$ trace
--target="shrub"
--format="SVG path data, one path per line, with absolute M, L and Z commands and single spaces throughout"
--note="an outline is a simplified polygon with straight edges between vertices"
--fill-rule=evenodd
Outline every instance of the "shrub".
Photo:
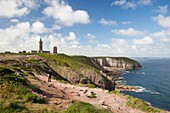
M 20 111 L 24 109 L 25 109 L 25 107 L 21 105 L 19 105 L 21 104 L 15 101 L 13 101 L 12 103 L 11 101 L 9 108 L 15 110 L 19 110 Z
M 35 92 L 40 93 L 38 94 L 42 94 L 42 90 L 37 86 L 30 84 L 30 88 Z
M 97 86 L 93 84 L 77 84 L 81 87 L 86 87 L 93 88 L 97 88 Z
M 93 92 L 92 91 L 90 96 L 87 97 L 90 98 L 97 98 Z
M 5 75 L 14 73 L 11 69 L 0 67 L 0 75 Z
M 49 84 L 48 87 L 53 87 L 55 85 L 53 84 Z
M 33 103 L 37 103 L 42 104 L 46 103 L 45 99 L 41 97 L 39 97 L 35 94 L 28 93 L 26 96 L 27 100 L 28 101 L 32 101 Z
M 88 84 L 87 87 L 92 88 L 96 88 L 97 86 L 93 84 Z

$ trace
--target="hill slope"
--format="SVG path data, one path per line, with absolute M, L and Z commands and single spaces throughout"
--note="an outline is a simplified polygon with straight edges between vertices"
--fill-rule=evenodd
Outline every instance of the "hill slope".
M 87 109 L 87 106 L 91 106 L 90 108 L 96 112 L 99 110 L 107 113 L 111 111 L 116 112 L 120 112 L 122 113 L 126 111 L 132 112 L 133 111 L 142 112 L 139 110 L 135 110 L 131 108 L 126 106 L 126 101 L 125 97 L 120 97 L 114 94 L 110 94 L 106 91 L 101 89 L 97 89 L 89 88 L 88 87 L 99 87 L 111 90 L 114 89 L 114 80 L 105 73 L 106 69 L 108 69 L 104 67 L 111 67 L 117 69 L 125 69 L 125 67 L 120 66 L 115 67 L 110 64 L 105 66 L 98 60 L 102 60 L 99 58 L 93 58 L 82 56 L 68 56 L 63 54 L 59 55 L 44 54 L 34 55 L 5 54 L 1 54 L 0 57 L 0 111 L 9 112 L 58 112 L 56 111 L 66 112 L 66 113 L 70 111 L 70 109 L 76 112 L 73 105 L 73 107 L 65 111 L 61 111 L 67 109 L 70 105 L 75 104 L 75 106 L 81 106 L 87 112 L 91 112 L 90 109 Z M 49 69 L 52 69 L 53 75 L 53 79 L 51 83 L 46 82 Z M 84 103 L 75 103 L 76 101 L 81 101 L 91 103 L 91 105 Z M 106 59 L 108 63 L 112 62 L 105 57 L 102 62 Z M 117 62 L 121 64 L 126 61 L 122 60 Z M 65 84 L 60 82 L 71 83 L 75 85 Z M 105 108 L 110 110 L 101 110 L 100 108 Z M 87 86 L 87 87 L 81 87 L 76 85 Z M 152 111 L 155 109 L 147 107 Z M 116 103 L 112 101 L 112 97 Z M 94 106 L 99 107 L 99 108 L 95 108 Z M 140 65 L 135 65 L 136 67 Z M 114 78 L 114 75 L 111 77 Z M 115 70 L 112 71 L 115 72 Z

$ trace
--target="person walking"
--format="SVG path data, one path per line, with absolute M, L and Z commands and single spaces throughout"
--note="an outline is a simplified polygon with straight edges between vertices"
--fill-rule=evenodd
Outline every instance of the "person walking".
M 52 71 L 53 70 L 49 69 L 48 76 L 48 82 L 51 82 Z

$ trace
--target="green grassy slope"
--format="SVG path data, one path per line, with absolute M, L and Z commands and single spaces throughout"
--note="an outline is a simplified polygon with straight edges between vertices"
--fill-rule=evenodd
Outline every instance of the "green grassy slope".
M 41 89 L 40 89 L 34 85 L 30 84 L 24 76 L 20 75 L 20 76 L 15 74 L 15 72 L 18 70 L 13 70 L 10 68 L 4 67 L 0 67 L 0 111 L 3 111 L 4 113 L 19 112 L 40 112 L 46 110 L 46 109 L 39 108 L 32 110 L 34 109 L 29 109 L 28 105 L 32 105 L 33 106 L 39 104 L 45 104 L 46 102 L 46 100 L 42 97 L 32 93 L 33 92 L 40 94 L 42 93 Z
M 79 62 L 86 64 L 96 69 L 102 70 L 103 68 L 104 67 L 100 66 L 100 64 L 94 61 L 95 60 L 90 57 L 82 56 L 71 56 L 72 59 Z
M 38 54 L 39 56 L 44 57 L 47 61 L 48 65 L 52 68 L 62 76 L 68 80 L 69 81 L 73 83 L 79 83 L 83 80 L 85 80 L 88 84 L 92 84 L 97 86 L 100 84 L 98 84 L 99 82 L 97 81 L 102 81 L 104 82 L 106 78 L 102 76 L 99 74 L 99 70 L 92 66 L 87 63 L 83 63 L 83 62 L 77 59 L 73 56 L 68 56 L 64 54 L 52 55 L 54 54 Z M 86 59 L 90 59 L 88 57 L 84 57 L 87 58 L 82 61 L 86 61 Z
M 0 111 L 4 113 L 99 113 L 97 112 L 106 113 L 111 113 L 111 112 L 105 109 L 99 109 L 91 105 L 91 104 L 80 102 L 72 103 L 74 104 L 67 109 L 63 111 L 60 111 L 56 109 L 52 108 L 51 108 L 47 105 L 48 101 L 42 97 L 38 95 L 37 94 L 42 94 L 42 90 L 37 87 L 37 86 L 30 84 L 28 80 L 23 76 L 21 72 L 17 70 L 11 69 L 11 67 L 3 66 L 4 67 L 0 67 Z M 16 72 L 20 72 L 21 76 L 15 74 Z M 38 93 L 36 94 L 35 94 L 33 93 Z
M 65 113 L 113 113 L 111 111 L 104 109 L 100 109 L 95 107 L 88 103 L 81 102 L 77 102 L 75 103 L 66 110 L 62 112 Z
M 73 70 L 77 70 L 81 68 L 92 68 L 92 66 L 87 63 L 82 62 L 79 60 L 73 57 L 65 55 L 66 54 L 59 54 L 55 55 L 51 54 L 45 54 L 41 53 L 43 54 L 37 54 L 40 56 L 45 57 L 48 61 L 48 62 L 52 64 L 52 59 L 54 63 L 55 62 L 56 65 L 59 65 L 69 67 L 73 69 Z

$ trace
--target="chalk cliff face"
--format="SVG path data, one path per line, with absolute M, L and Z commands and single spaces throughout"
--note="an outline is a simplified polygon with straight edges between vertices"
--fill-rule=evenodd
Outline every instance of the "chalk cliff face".
M 103 67 L 110 67 L 115 68 L 130 69 L 136 69 L 141 67 L 141 65 L 137 62 L 131 59 L 122 57 L 122 58 L 107 57 L 103 57 L 99 58 L 94 58 L 96 61 L 97 62 Z
M 62 54 L 58 54 L 56 57 L 55 55 L 41 54 L 41 56 L 47 59 L 47 63 L 49 66 L 50 67 L 62 77 L 66 79 L 68 81 L 72 83 L 81 84 L 93 84 L 99 87 L 110 90 L 114 90 L 115 88 L 115 86 L 116 74 L 120 74 L 121 73 L 115 70 L 126 69 L 135 69 L 141 66 L 140 65 L 138 62 L 137 62 L 131 59 L 123 57 L 96 57 L 76 56 L 69 56 Z

